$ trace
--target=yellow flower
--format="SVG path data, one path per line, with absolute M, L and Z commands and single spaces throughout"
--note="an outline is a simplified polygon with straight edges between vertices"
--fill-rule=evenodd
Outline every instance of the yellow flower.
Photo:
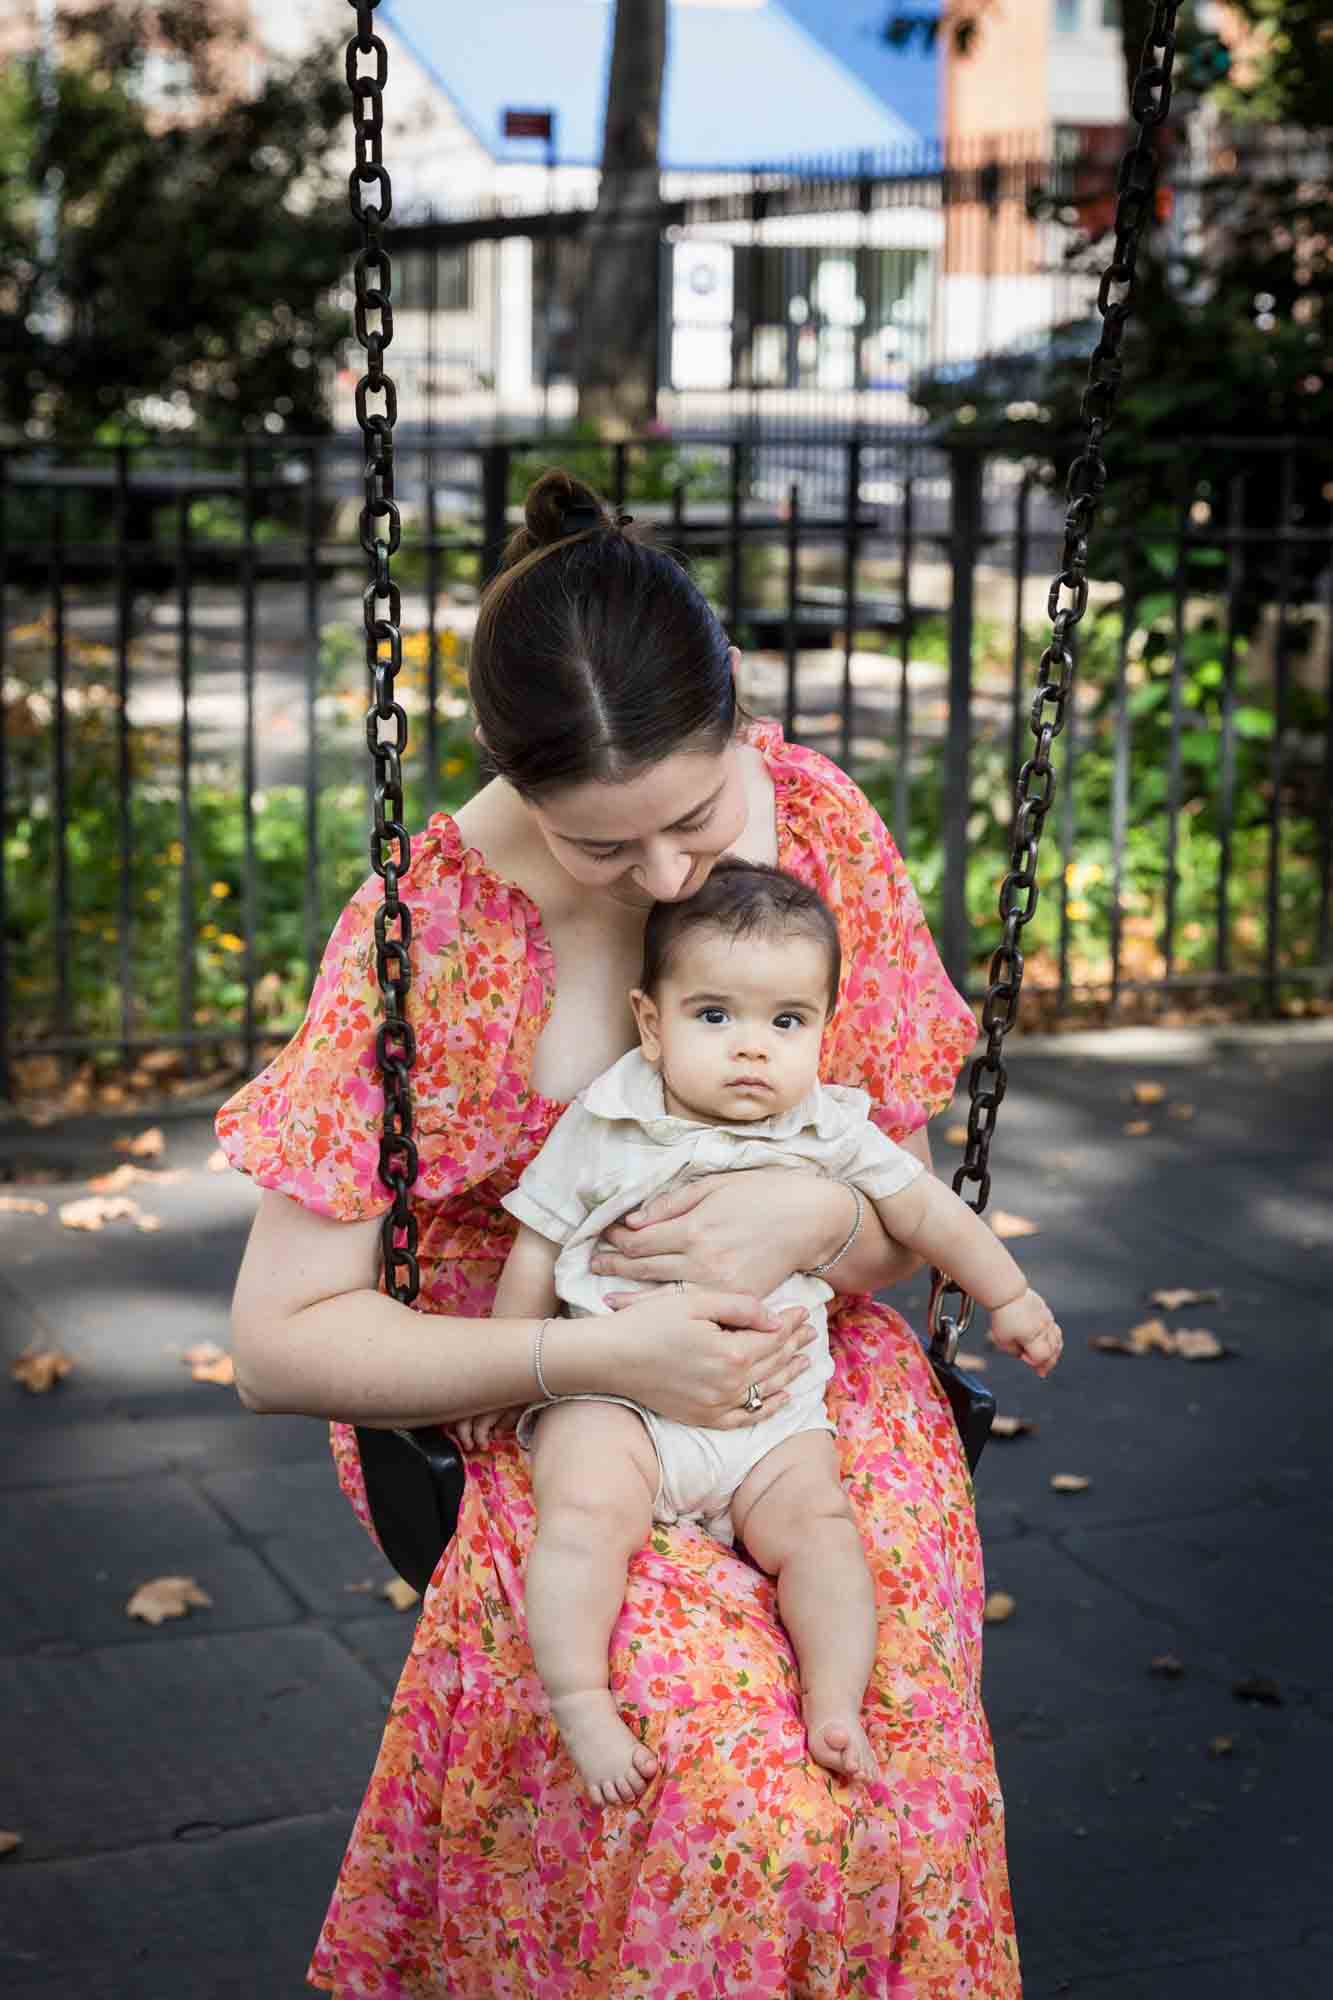
M 201 928 L 200 934 L 201 938 L 208 939 L 218 935 L 217 925 L 207 924 Z
M 227 897 L 231 892 L 229 883 L 220 880 L 213 882 L 210 886 L 210 892 L 212 896 L 219 899 Z
M 184 851 L 182 844 L 174 840 L 169 846 L 167 858 L 172 865 L 179 865 L 183 862 Z
M 444 775 L 450 777 L 459 775 L 465 770 L 466 764 L 463 758 L 455 756 L 445 759 L 442 768 Z
M 220 948 L 230 952 L 239 952 L 245 950 L 245 940 L 231 933 L 222 933 L 218 939 L 218 943 Z
M 1068 911 L 1071 921 L 1085 921 L 1091 914 L 1091 905 L 1083 899 L 1069 902 Z

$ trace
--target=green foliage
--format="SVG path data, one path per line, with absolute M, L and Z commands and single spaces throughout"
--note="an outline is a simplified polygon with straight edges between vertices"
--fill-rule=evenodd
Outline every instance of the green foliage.
M 330 428 L 323 375 L 349 332 L 346 313 L 329 302 L 330 276 L 340 268 L 346 229 L 345 184 L 334 157 L 347 95 L 334 42 L 287 66 L 272 65 L 253 98 L 213 97 L 230 27 L 200 0 L 154 11 L 154 34 L 142 5 L 104 5 L 79 16 L 61 38 L 55 113 L 44 133 L 34 61 L 12 63 L 0 83 L 0 425 L 27 437 L 139 438 L 174 428 L 214 437 L 253 432 L 319 434 Z M 145 52 L 152 47 L 191 63 L 196 97 L 146 110 L 141 91 Z M 51 172 L 60 176 L 58 256 L 51 270 L 40 263 L 38 193 Z

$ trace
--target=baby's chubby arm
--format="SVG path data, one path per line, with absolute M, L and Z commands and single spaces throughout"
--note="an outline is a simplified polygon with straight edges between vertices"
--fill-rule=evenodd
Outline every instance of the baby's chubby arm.
M 941 1269 L 990 1312 L 993 1344 L 1026 1360 L 1041 1375 L 1055 1365 L 1063 1339 L 1046 1302 L 1029 1287 L 1017 1263 L 975 1211 L 930 1174 L 922 1174 L 899 1194 L 875 1198 L 874 1204 L 889 1234 Z
M 517 1234 L 501 1274 L 492 1309 L 492 1318 L 545 1318 L 559 1311 L 553 1274 L 561 1246 L 520 1221 Z M 465 1450 L 482 1450 L 496 1432 L 514 1429 L 523 1406 L 515 1405 L 455 1422 L 449 1427 Z

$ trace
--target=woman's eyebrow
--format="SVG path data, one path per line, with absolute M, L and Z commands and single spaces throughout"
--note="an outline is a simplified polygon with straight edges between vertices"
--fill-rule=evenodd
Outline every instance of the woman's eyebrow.
M 677 821 L 671 823 L 662 831 L 674 831 L 694 819 L 718 798 L 725 787 L 725 778 L 706 798 L 680 816 Z M 568 835 L 563 837 L 584 845 L 609 846 L 624 844 L 623 840 L 610 836 L 603 837 Z

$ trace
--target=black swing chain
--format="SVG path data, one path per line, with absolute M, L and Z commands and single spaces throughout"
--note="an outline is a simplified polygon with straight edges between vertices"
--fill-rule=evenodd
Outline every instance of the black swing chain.
M 367 665 L 375 697 L 366 717 L 367 743 L 375 767 L 370 859 L 385 888 L 375 919 L 376 963 L 384 1010 L 375 1045 L 386 1100 L 378 1172 L 394 1201 L 380 1228 L 385 1290 L 400 1303 L 411 1305 L 418 1295 L 417 1224 L 407 1197 L 419 1169 L 409 1084 L 416 1041 L 404 1009 L 411 978 L 411 913 L 397 891 L 410 866 L 410 841 L 404 822 L 401 759 L 407 742 L 407 715 L 394 698 L 394 682 L 402 659 L 400 590 L 390 577 L 389 560 L 401 543 L 400 513 L 394 499 L 393 427 L 397 416 L 396 386 L 383 369 L 383 355 L 393 336 L 390 261 L 381 244 L 380 227 L 391 213 L 392 187 L 382 160 L 383 90 L 388 74 L 388 48 L 372 29 L 378 0 L 351 0 L 358 22 L 346 50 L 346 76 L 352 98 L 356 164 L 349 178 L 350 211 L 363 230 L 363 247 L 354 264 L 356 337 L 366 351 L 366 371 L 355 387 L 355 411 L 366 444 L 365 501 L 360 517 L 360 543 L 369 560 L 371 580 L 363 594 Z M 368 410 L 368 399 L 383 397 L 383 409 Z M 393 724 L 394 734 L 381 738 L 380 724 Z M 371 73 L 360 74 L 361 58 L 371 59 Z M 366 183 L 378 199 L 366 201 Z
M 1020 936 L 1038 906 L 1037 853 L 1043 824 L 1058 782 L 1049 752 L 1063 729 L 1077 661 L 1070 636 L 1087 611 L 1087 544 L 1107 477 L 1100 447 L 1112 420 L 1122 375 L 1120 345 L 1133 302 L 1139 233 L 1152 216 L 1158 163 L 1150 136 L 1169 114 L 1178 0 L 1158 0 L 1131 96 L 1131 112 L 1139 127 L 1136 142 L 1122 157 L 1118 176 L 1113 259 L 1101 276 L 1097 300 L 1104 328 L 1091 357 L 1080 413 L 1087 430 L 1086 448 L 1069 468 L 1062 566 L 1047 598 L 1053 636 L 1041 659 L 1030 724 L 1036 747 L 1017 773 L 1010 867 L 998 896 L 1004 935 L 990 962 L 981 1025 L 988 1042 L 971 1067 L 965 1157 L 953 1176 L 952 1190 L 961 1197 L 968 1181 L 980 1183 L 972 1208 L 980 1215 L 990 1195 L 989 1147 L 1006 1084 L 1003 1039 L 1015 1021 L 1024 967 Z M 975 1301 L 947 1275 L 935 1268 L 929 1310 L 932 1357 L 952 1363 Z M 952 1294 L 961 1301 L 958 1312 L 946 1314 L 943 1303 Z M 1125 288 L 1117 300 L 1110 299 L 1113 286 Z

